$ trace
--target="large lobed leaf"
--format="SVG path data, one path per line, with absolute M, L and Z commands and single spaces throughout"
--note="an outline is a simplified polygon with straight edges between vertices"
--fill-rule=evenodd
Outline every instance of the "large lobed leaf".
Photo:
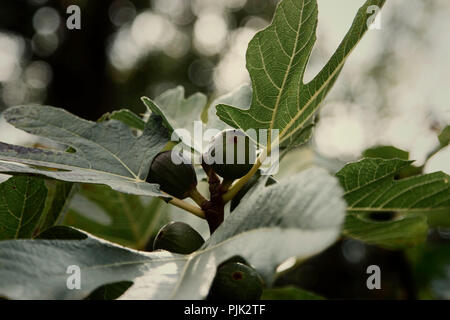
M 428 231 L 428 219 L 437 215 L 448 222 L 450 218 L 450 195 L 449 176 L 442 172 L 438 172 L 425 175 L 419 175 L 397 180 L 397 175 L 410 165 L 411 161 L 396 159 L 369 158 L 347 165 L 336 174 L 345 191 L 344 197 L 348 204 L 348 213 L 344 228 L 344 234 L 372 244 L 394 249 L 416 245 L 421 242 L 425 241 Z
M 245 205 L 238 206 L 200 250 L 190 255 L 179 255 L 161 251 L 147 253 L 121 247 L 84 233 L 70 229 L 70 238 L 75 239 L 74 232 L 82 235 L 83 240 L 62 240 L 0 241 L 0 296 L 16 299 L 77 299 L 84 298 L 97 288 L 106 284 L 130 281 L 134 284 L 122 295 L 121 299 L 202 299 L 207 295 L 218 265 L 233 256 L 240 255 L 255 267 L 268 283 L 272 281 L 276 267 L 288 258 L 294 256 L 306 258 L 319 252 L 334 242 L 339 235 L 345 212 L 345 204 L 342 198 L 342 191 L 336 180 L 321 169 L 310 169 L 294 176 L 290 179 L 267 187 L 264 180 L 246 197 Z M 77 265 L 81 271 L 81 290 L 67 290 L 66 281 L 69 276 L 66 272 L 69 265 Z
M 367 8 L 374 5 L 381 8 L 386 0 L 369 0 L 360 8 L 350 29 L 336 51 L 321 71 L 307 85 L 303 81 L 304 73 L 316 39 L 316 34 L 318 10 L 316 0 L 284 0 L 278 5 L 272 23 L 265 29 L 257 33 L 249 44 L 246 57 L 248 70 L 252 81 L 253 94 L 250 108 L 245 110 L 226 105 L 217 105 L 217 115 L 225 122 L 231 126 L 245 131 L 249 129 L 279 129 L 279 143 L 283 146 L 294 146 L 304 142 L 311 135 L 302 131 L 307 130 L 312 118 L 322 101 L 330 90 L 343 67 L 347 58 L 368 29 L 367 23 L 369 16 Z
M 79 182 L 101 184 L 105 184 L 118 191 L 140 195 L 160 196 L 165 197 L 159 190 L 158 185 L 150 184 L 145 182 L 153 157 L 164 147 L 168 140 L 167 132 L 162 125 L 160 118 L 152 117 L 146 125 L 142 135 L 136 137 L 128 126 L 119 121 L 113 120 L 101 122 L 92 122 L 77 117 L 62 109 L 46 106 L 37 106 L 30 105 L 9 108 L 3 114 L 6 120 L 16 127 L 29 133 L 43 137 L 73 148 L 75 152 L 66 152 L 35 148 L 30 148 L 0 143 L 0 172 L 25 173 L 32 173 L 70 182 Z
M 376 159 L 367 159 L 354 163 L 348 164 L 336 174 L 345 190 L 344 197 L 348 204 L 348 211 L 367 211 L 371 212 L 378 211 L 406 211 L 404 212 L 435 210 L 447 208 L 450 210 L 450 191 L 449 176 L 442 172 L 438 172 L 430 174 L 410 177 L 405 179 L 395 180 L 395 173 L 412 162 L 398 159 L 387 160 L 374 158 Z

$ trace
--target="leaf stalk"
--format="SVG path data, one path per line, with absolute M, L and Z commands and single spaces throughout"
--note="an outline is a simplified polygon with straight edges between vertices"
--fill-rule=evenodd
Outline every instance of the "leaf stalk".
M 173 197 L 172 198 L 169 202 L 171 204 L 175 206 L 185 210 L 203 219 L 206 219 L 204 211 L 200 208 L 191 204 L 188 203 L 180 199 Z

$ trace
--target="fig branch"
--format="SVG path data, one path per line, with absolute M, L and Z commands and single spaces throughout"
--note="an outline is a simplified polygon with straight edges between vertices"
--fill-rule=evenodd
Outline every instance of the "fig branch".
M 219 178 L 211 166 L 207 165 L 203 160 L 202 162 L 202 166 L 208 178 L 209 189 L 210 193 L 210 200 L 206 202 L 202 203 L 201 207 L 205 214 L 205 217 L 208 223 L 211 235 L 220 225 L 224 219 L 224 204 L 222 200 L 223 191 L 222 190 L 222 185 Z
M 224 196 L 232 190 L 236 190 L 240 189 L 232 186 L 233 181 L 246 176 L 251 177 L 261 164 L 253 164 L 256 153 L 256 146 L 244 132 L 234 129 L 227 129 L 214 136 L 207 148 L 206 152 L 202 156 L 202 166 L 208 178 L 210 194 L 210 200 L 201 206 L 209 224 L 211 233 L 224 221 L 224 207 L 226 202 Z M 240 182 L 245 184 L 245 179 Z M 219 176 L 223 178 L 221 183 Z M 233 197 L 236 193 L 230 193 Z
M 203 219 L 206 219 L 204 211 L 199 207 L 195 206 L 180 199 L 173 197 L 172 198 L 169 202 L 171 204 L 182 209 L 191 213 Z
M 189 193 L 189 197 L 195 201 L 196 203 L 197 204 L 201 207 L 204 203 L 208 201 L 198 190 L 197 188 L 192 188 Z
M 241 178 L 235 183 L 229 189 L 223 196 L 222 198 L 224 203 L 231 201 L 234 197 L 253 176 L 257 171 L 261 165 L 262 163 L 259 158 L 258 158 L 256 162 L 247 174 Z
M 234 197 L 255 174 L 264 162 L 268 156 L 270 156 L 272 151 L 279 147 L 280 145 L 286 138 L 282 137 L 281 142 L 280 139 L 281 134 L 277 135 L 273 141 L 271 141 L 271 135 L 269 135 L 268 140 L 267 147 L 263 149 L 260 155 L 255 162 L 252 168 L 241 178 L 223 195 L 223 199 L 224 203 L 231 201 Z M 318 120 L 318 116 L 317 115 L 313 122 L 301 129 L 299 135 L 300 135 L 310 130 L 317 124 Z
M 268 145 L 268 147 L 262 150 L 261 154 L 259 156 L 256 160 L 254 164 L 248 172 L 235 183 L 231 187 L 223 196 L 223 202 L 226 203 L 232 200 L 234 197 L 254 175 L 265 161 L 268 155 L 270 155 L 273 148 L 278 145 L 279 141 L 279 137 L 272 143 L 270 143 L 270 136 Z

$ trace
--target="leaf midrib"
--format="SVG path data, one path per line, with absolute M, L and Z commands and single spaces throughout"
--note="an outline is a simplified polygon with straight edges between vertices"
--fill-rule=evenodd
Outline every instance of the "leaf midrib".
M 135 183 L 141 183 L 145 181 L 138 177 L 134 178 L 113 173 L 90 168 L 80 167 L 73 165 L 68 165 L 55 162 L 47 162 L 39 160 L 29 159 L 25 159 L 5 156 L 4 158 L 11 160 L 1 160 L 0 158 L 0 163 L 3 162 L 21 163 L 29 166 L 34 164 L 28 161 L 32 161 L 37 164 L 40 164 L 44 167 L 51 169 L 51 164 L 56 164 L 62 168 L 57 169 L 67 170 L 67 172 L 74 172 L 73 168 L 80 170 L 84 170 L 93 172 L 100 175 L 108 175 L 120 178 L 120 180 L 128 180 Z M 58 173 L 58 171 L 54 171 L 50 173 Z M 61 167 L 67 167 L 65 169 Z M 38 170 L 40 169 L 32 168 Z
M 287 69 L 284 75 L 283 81 L 278 93 L 276 102 L 274 108 L 272 112 L 272 118 L 271 120 L 268 140 L 268 146 L 270 146 L 272 137 L 271 138 L 271 133 L 275 120 L 280 103 L 281 96 L 284 91 L 287 79 L 288 74 L 290 74 L 293 60 L 296 55 L 300 29 L 302 26 L 305 1 L 302 1 L 302 6 L 300 14 L 300 18 L 296 32 L 296 37 L 294 47 L 291 54 L 289 64 Z M 260 39 L 258 37 L 258 47 L 260 51 L 260 42 L 259 44 Z M 261 55 L 261 59 L 264 67 L 264 61 Z M 280 10 L 285 10 L 282 6 Z M 286 16 L 286 20 L 288 24 L 288 22 Z

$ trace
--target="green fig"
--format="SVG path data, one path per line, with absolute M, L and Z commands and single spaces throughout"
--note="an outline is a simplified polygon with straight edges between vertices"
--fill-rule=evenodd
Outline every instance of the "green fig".
M 155 183 L 160 185 L 160 189 L 168 194 L 180 199 L 184 199 L 188 197 L 191 191 L 195 189 L 197 185 L 197 179 L 194 167 L 178 153 L 169 150 L 159 153 L 153 160 L 151 165 L 149 174 L 146 181 L 150 183 Z
M 153 250 L 163 249 L 174 253 L 189 254 L 199 249 L 205 242 L 203 238 L 197 231 L 187 224 L 182 222 L 178 222 L 172 221 L 167 224 L 161 228 L 156 237 L 153 244 Z
M 262 294 L 263 288 L 263 281 L 259 274 L 251 267 L 239 262 L 229 262 L 218 267 L 217 272 L 212 285 L 208 296 L 208 300 L 216 301 L 231 300 L 258 300 Z
M 205 163 L 212 166 L 213 170 L 220 176 L 226 179 L 232 180 L 240 178 L 250 171 L 256 160 L 256 147 L 249 137 L 239 130 L 233 129 L 227 129 L 214 136 L 209 145 L 203 157 Z

